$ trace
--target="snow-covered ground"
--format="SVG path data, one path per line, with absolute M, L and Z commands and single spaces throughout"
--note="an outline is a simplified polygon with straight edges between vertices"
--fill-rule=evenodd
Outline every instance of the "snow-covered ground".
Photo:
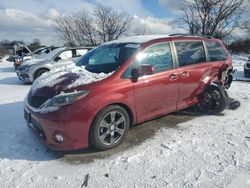
M 233 111 L 227 110 L 216 116 L 202 116 L 196 115 L 188 117 L 178 114 L 172 114 L 136 127 L 136 135 L 126 143 L 129 147 L 122 146 L 108 152 L 97 152 L 86 150 L 69 153 L 54 152 L 46 149 L 39 141 L 37 137 L 27 127 L 23 117 L 23 100 L 31 85 L 25 85 L 16 77 L 12 63 L 8 62 L 1 62 L 0 68 L 0 187 L 75 187 L 125 187 L 241 187 L 250 187 L 250 85 L 245 82 L 234 82 L 229 90 L 229 95 L 241 102 L 241 107 Z M 145 136 L 149 135 L 146 140 L 133 146 L 133 142 L 137 142 L 137 138 Z M 234 64 L 239 64 L 242 58 L 237 57 Z M 183 120 L 180 121 L 168 121 L 172 118 Z
M 243 54 L 239 54 L 237 55 L 233 55 L 234 64 L 234 68 L 237 70 L 234 75 L 234 80 L 243 81 L 248 81 L 249 83 L 250 79 L 250 78 L 246 78 L 244 75 L 244 64 L 245 64 L 247 60 L 248 62 L 249 55 Z

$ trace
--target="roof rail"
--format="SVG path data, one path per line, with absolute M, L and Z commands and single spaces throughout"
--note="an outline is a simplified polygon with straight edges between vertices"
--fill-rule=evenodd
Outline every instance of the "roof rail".
M 173 34 L 168 35 L 171 36 L 188 36 L 192 37 L 193 36 L 200 37 L 213 38 L 215 37 L 207 35 L 195 34 L 189 34 L 179 33 L 175 33 Z

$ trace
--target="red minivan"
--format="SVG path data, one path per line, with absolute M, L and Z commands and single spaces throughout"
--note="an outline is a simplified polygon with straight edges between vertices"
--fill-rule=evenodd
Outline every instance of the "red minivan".
M 93 146 L 101 150 L 113 148 L 121 143 L 130 127 L 136 124 L 176 111 L 195 105 L 208 114 L 215 114 L 224 110 L 227 104 L 226 89 L 231 85 L 232 60 L 231 56 L 220 40 L 211 37 L 201 36 L 172 35 L 168 36 L 160 35 L 142 36 L 130 37 L 105 43 L 87 53 L 72 67 L 53 71 L 44 74 L 34 82 L 25 100 L 24 115 L 28 125 L 41 135 L 49 148 L 56 150 L 74 150 Z

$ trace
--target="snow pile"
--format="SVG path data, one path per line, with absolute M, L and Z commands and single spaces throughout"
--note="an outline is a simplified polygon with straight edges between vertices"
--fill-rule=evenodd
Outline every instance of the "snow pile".
M 234 54 L 233 56 L 232 54 L 233 60 L 233 65 L 238 67 L 239 66 L 244 66 L 244 65 L 248 60 L 249 55 L 245 54 Z
M 7 62 L 7 60 L 9 57 L 10 56 L 5 56 L 3 57 L 2 58 L 2 62 Z
M 84 66 L 80 67 L 79 67 L 74 64 L 62 67 L 53 69 L 51 71 L 47 72 L 42 75 L 37 79 L 35 81 L 32 86 L 32 92 L 33 92 L 40 88 L 45 87 L 52 87 L 66 79 L 68 79 L 71 77 L 63 76 L 69 73 L 75 74 L 78 78 L 76 80 L 72 80 L 72 82 L 67 88 L 69 89 L 83 85 L 85 85 L 102 80 L 108 77 L 114 73 L 112 72 L 107 74 L 103 73 L 98 73 L 100 74 L 90 72 L 86 70 Z
M 233 66 L 236 71 L 233 76 L 234 80 L 243 81 L 250 81 L 250 78 L 246 78 L 244 74 L 244 64 L 248 62 L 248 58 L 250 55 L 248 54 L 234 54 L 233 56 L 232 54 L 233 60 Z

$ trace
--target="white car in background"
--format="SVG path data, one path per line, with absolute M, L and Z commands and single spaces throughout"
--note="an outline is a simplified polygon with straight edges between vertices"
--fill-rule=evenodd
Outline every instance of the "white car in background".
M 15 70 L 17 70 L 20 65 L 25 61 L 29 60 L 33 58 L 41 58 L 55 49 L 57 48 L 55 47 L 43 47 L 38 49 L 37 49 L 34 51 L 33 52 L 22 55 L 15 58 L 14 63 Z
M 89 51 L 93 47 L 71 47 L 69 48 L 65 47 L 61 47 L 63 48 L 58 48 L 52 51 L 40 59 L 33 59 L 25 61 L 22 64 L 16 71 L 18 76 L 20 80 L 24 81 L 26 83 L 30 83 L 32 82 L 41 75 L 46 72 L 54 68 L 56 68 L 69 65 L 73 63 L 80 57 Z

